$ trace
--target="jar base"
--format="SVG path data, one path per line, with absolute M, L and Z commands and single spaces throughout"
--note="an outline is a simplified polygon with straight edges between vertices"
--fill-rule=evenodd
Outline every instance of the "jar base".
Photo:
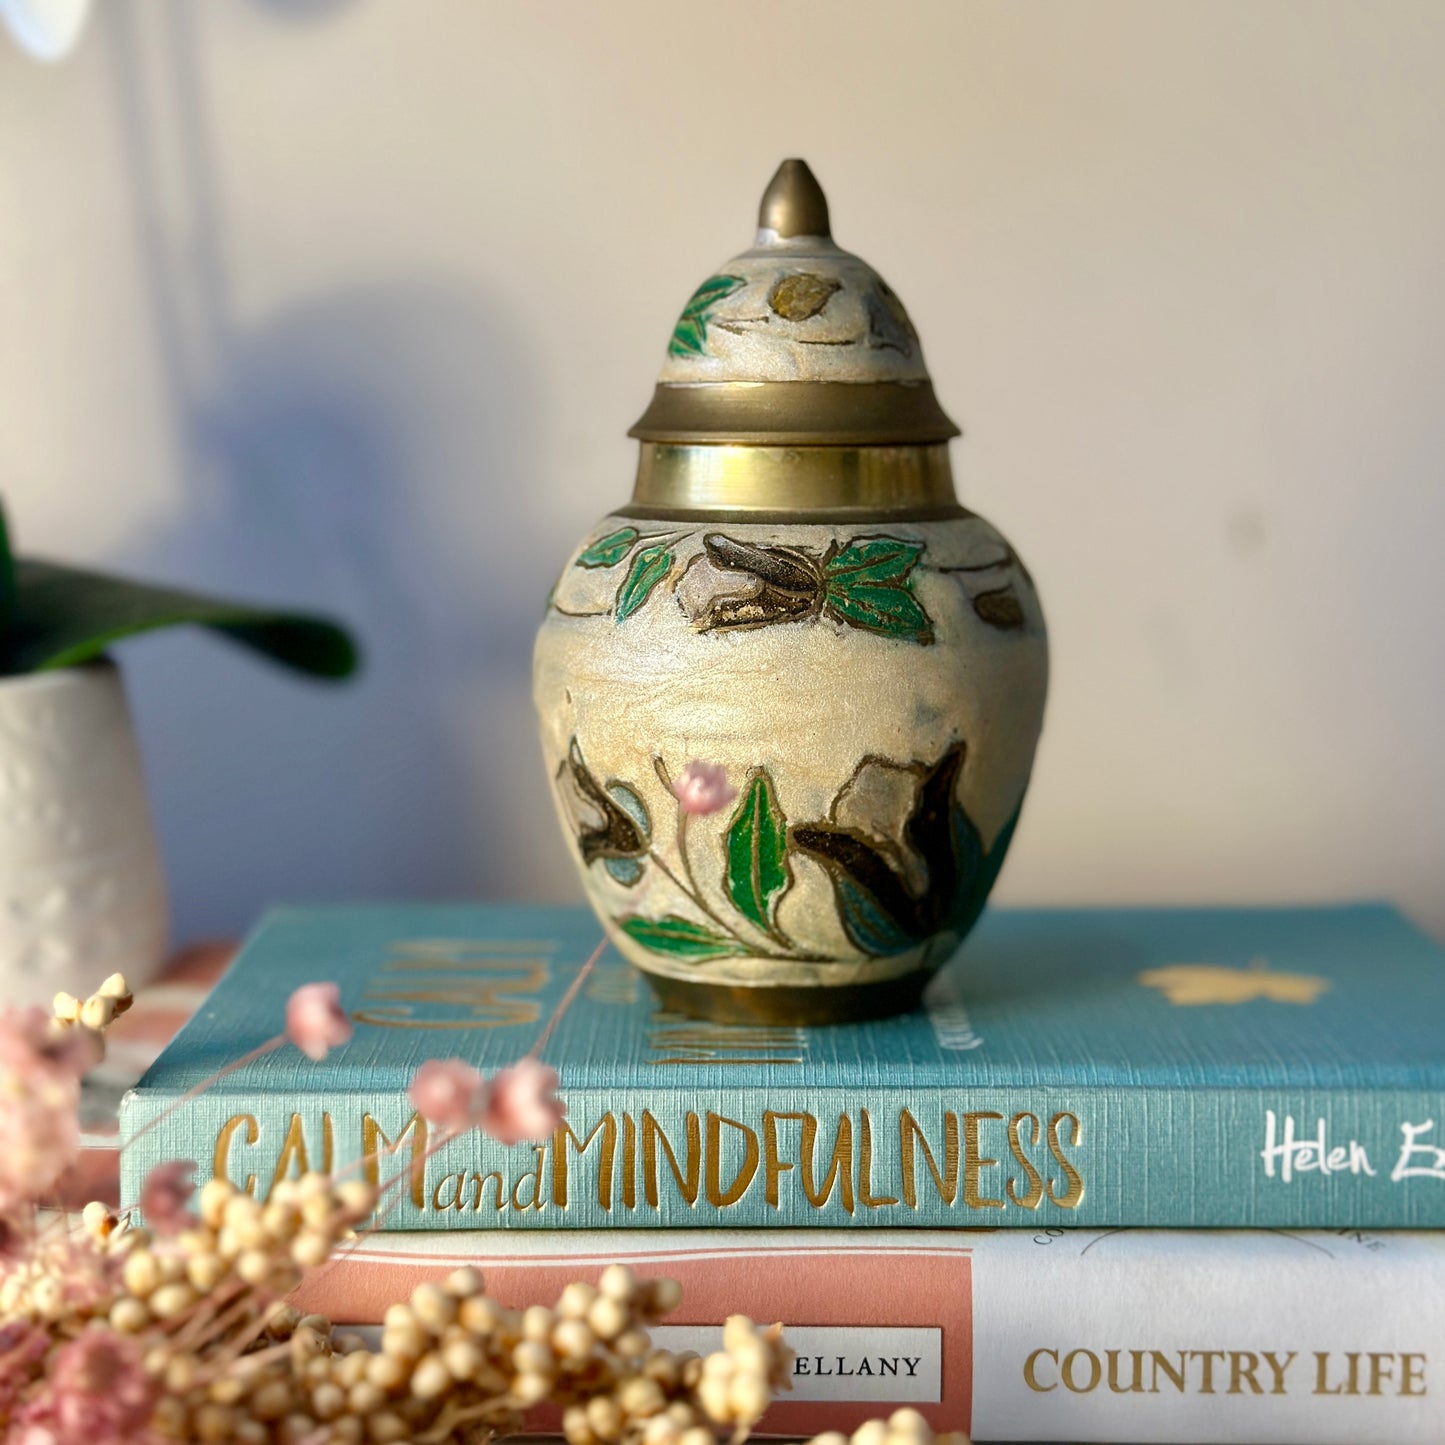
M 920 970 L 892 978 L 851 984 L 817 987 L 714 984 L 646 972 L 645 976 L 663 1009 L 690 1017 L 726 1024 L 801 1026 L 856 1023 L 914 1011 L 932 974 Z

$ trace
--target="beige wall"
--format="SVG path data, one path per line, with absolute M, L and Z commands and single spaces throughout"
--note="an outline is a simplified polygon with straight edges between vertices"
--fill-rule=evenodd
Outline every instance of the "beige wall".
M 210 0 L 105 0 L 77 55 L 52 70 L 0 51 L 0 485 L 30 549 L 334 608 L 355 620 L 373 652 L 368 680 L 349 694 L 321 694 L 199 639 L 150 639 L 127 652 L 183 933 L 237 929 L 269 898 L 466 893 L 574 896 L 531 735 L 527 649 L 543 598 L 571 540 L 628 490 L 633 450 L 622 434 L 644 405 L 675 310 L 707 269 L 746 243 L 758 192 L 781 155 L 806 155 L 830 192 L 837 235 L 885 271 L 919 323 L 941 398 L 968 431 L 956 454 L 965 499 L 1009 532 L 1039 579 L 1055 642 L 1052 705 L 1029 806 L 999 893 L 1011 902 L 1393 896 L 1445 935 L 1445 752 L 1439 743 L 1445 627 L 1439 564 L 1445 521 L 1445 5 L 1420 3 L 770 3 Z

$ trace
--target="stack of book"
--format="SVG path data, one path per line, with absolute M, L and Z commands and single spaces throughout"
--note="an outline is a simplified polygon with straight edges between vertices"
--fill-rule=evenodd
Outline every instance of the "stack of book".
M 1445 1109 L 1445 953 L 1388 908 L 990 912 L 913 1016 L 834 1028 L 722 1027 L 659 1012 L 642 980 L 615 957 L 602 961 L 548 1043 L 544 1058 L 561 1072 L 568 1122 L 547 1144 L 506 1147 L 475 1132 L 435 1151 L 405 1092 L 424 1058 L 458 1055 L 489 1073 L 527 1053 L 599 934 L 588 912 L 516 906 L 413 906 L 275 912 L 268 917 L 203 1005 L 123 1104 L 123 1138 L 165 1114 L 123 1157 L 125 1198 L 161 1159 L 188 1158 L 260 1196 L 291 1174 L 356 1167 L 399 1180 L 382 1229 L 304 1284 L 300 1304 L 344 1324 L 371 1324 L 420 1281 L 473 1262 L 504 1303 L 533 1302 L 616 1261 L 684 1283 L 684 1303 L 658 1342 L 706 1348 L 729 1312 L 782 1320 L 797 1351 L 791 1392 L 764 1420 L 765 1431 L 845 1429 L 904 1403 L 981 1440 L 1404 1444 L 1445 1440 L 1445 1233 Z M 276 1033 L 290 989 L 313 978 L 338 981 L 356 1036 L 319 1066 L 286 1049 L 262 1057 L 166 1114 L 192 1086 Z

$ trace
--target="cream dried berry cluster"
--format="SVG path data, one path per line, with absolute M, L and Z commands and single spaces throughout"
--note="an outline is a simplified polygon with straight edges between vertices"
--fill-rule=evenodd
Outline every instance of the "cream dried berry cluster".
M 137 1334 L 156 1322 L 174 1319 L 200 1307 L 206 1298 L 221 1292 L 234 1299 L 249 1293 L 277 1300 L 299 1284 L 303 1268 L 322 1264 L 353 1225 L 371 1211 L 375 1195 L 371 1187 L 357 1180 L 335 1182 L 317 1173 L 279 1182 L 264 1205 L 224 1181 L 210 1180 L 199 1193 L 199 1216 L 192 1227 L 162 1239 L 143 1229 L 109 1229 L 107 1215 L 96 1219 L 113 1253 L 122 1257 L 120 1273 L 123 1291 L 110 1308 L 108 1322 L 120 1333 Z
M 50 1026 L 53 1033 L 62 1036 L 73 1031 L 85 1031 L 91 1035 L 98 1055 L 103 1056 L 103 1035 L 105 1030 L 133 1004 L 133 995 L 123 974 L 113 973 L 85 1000 L 64 991 L 56 993 L 53 1000 Z

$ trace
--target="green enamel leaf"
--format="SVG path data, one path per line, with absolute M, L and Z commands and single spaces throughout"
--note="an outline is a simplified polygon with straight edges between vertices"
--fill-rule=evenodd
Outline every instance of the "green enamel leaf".
M 902 583 L 909 575 L 924 549 L 922 543 L 911 543 L 888 537 L 858 538 L 828 561 L 824 574 L 829 578 L 847 578 L 851 581 L 895 582 Z
M 668 915 L 658 921 L 635 917 L 624 920 L 621 927 L 628 936 L 654 952 L 700 961 L 708 959 L 741 955 L 745 952 L 738 943 L 701 925 L 675 915 Z
M 826 594 L 825 609 L 833 617 L 850 625 L 902 640 L 914 641 L 925 645 L 934 641 L 930 617 L 906 587 L 864 583 L 852 586 L 830 585 Z
M 1004 825 L 986 855 L 982 854 L 982 846 L 975 827 L 955 800 L 953 821 L 954 837 L 963 841 L 955 843 L 956 851 L 962 852 L 965 846 L 981 857 L 974 867 L 972 876 L 963 875 L 960 892 L 953 905 L 951 923 L 961 936 L 969 931 L 980 916 L 1005 859 L 1021 812 L 1022 800 Z
M 744 278 L 728 275 L 715 275 L 702 282 L 693 294 L 684 310 L 684 314 L 701 312 L 706 306 L 724 298 L 746 284 Z
M 773 781 L 765 769 L 756 771 L 733 817 L 726 836 L 727 894 L 738 911 L 763 930 L 772 931 L 772 911 L 776 900 L 791 883 L 786 848 L 787 823 L 777 799 Z
M 934 637 L 931 619 L 912 592 L 912 572 L 924 549 L 922 544 L 885 536 L 855 539 L 824 565 L 826 611 L 838 621 L 895 638 L 929 645 Z
M 709 311 L 713 305 L 746 284 L 745 279 L 734 276 L 720 275 L 710 277 L 699 286 L 685 306 L 675 326 L 668 348 L 670 355 L 681 356 L 704 354 L 706 350 L 706 329 Z
M 609 568 L 621 562 L 637 541 L 639 534 L 635 528 L 626 526 L 595 542 L 583 551 L 577 559 L 575 565 L 586 568 Z
M 706 334 L 704 324 L 697 318 L 683 315 L 676 324 L 669 345 L 669 352 L 674 355 L 701 354 L 706 351 Z
M 647 600 L 653 589 L 669 574 L 675 557 L 666 544 L 656 544 L 638 552 L 617 594 L 615 609 L 616 621 L 622 622 L 639 610 Z
M 344 630 L 323 618 L 249 606 L 35 560 L 20 559 L 15 562 L 14 611 L 0 651 L 0 671 L 26 673 L 80 665 L 100 657 L 112 643 L 158 629 L 187 624 L 207 627 L 297 670 L 324 678 L 343 678 L 357 668 L 356 648 Z

